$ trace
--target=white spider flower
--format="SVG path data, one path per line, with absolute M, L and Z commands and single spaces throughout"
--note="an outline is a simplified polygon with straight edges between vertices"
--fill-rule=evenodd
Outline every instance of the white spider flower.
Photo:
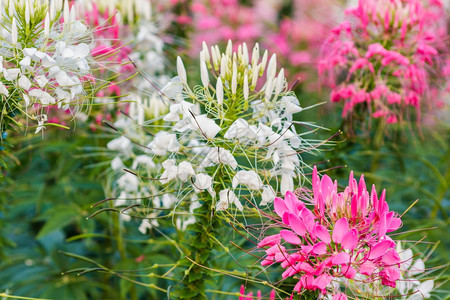
M 156 165 L 152 159 L 152 158 L 147 155 L 138 155 L 134 160 L 131 168 L 134 169 L 135 169 L 142 165 L 146 167 L 147 168 L 152 169 L 156 167 Z
M 257 134 L 257 130 L 256 126 L 252 125 L 249 125 L 245 119 L 239 118 L 231 125 L 227 131 L 224 136 L 224 138 L 231 139 L 252 139 L 256 138 Z
M 199 84 L 191 87 L 187 82 L 186 73 L 181 58 L 177 58 L 177 69 L 179 73 L 167 86 L 166 95 L 172 93 L 167 114 L 140 123 L 150 134 L 144 134 L 141 144 L 147 144 L 156 167 L 139 173 L 142 177 L 157 178 L 146 185 L 151 191 L 150 195 L 170 191 L 179 199 L 174 209 L 186 211 L 187 207 L 183 202 L 195 196 L 201 199 L 203 204 L 212 209 L 214 205 L 217 210 L 233 209 L 244 212 L 244 204 L 239 197 L 244 196 L 263 206 L 273 202 L 277 195 L 302 183 L 301 177 L 303 164 L 300 153 L 313 152 L 322 141 L 304 139 L 307 132 L 303 131 L 298 135 L 292 123 L 292 115 L 302 110 L 294 93 L 288 90 L 283 70 L 277 72 L 276 56 L 269 57 L 267 50 L 260 60 L 259 45 L 255 45 L 251 58 L 246 45 L 241 45 L 235 53 L 230 41 L 225 52 L 221 54 L 217 46 L 208 47 L 204 44 L 201 55 Z M 180 217 L 176 224 L 180 228 L 189 219 Z M 215 202 L 216 190 L 220 199 Z M 159 96 L 168 101 L 164 94 Z M 233 194 L 238 189 L 240 194 Z
M 212 197 L 214 197 L 216 193 L 215 192 L 212 188 L 212 177 L 206 174 L 202 173 L 195 175 L 195 177 L 194 188 L 197 193 L 202 191 L 203 190 L 207 190 Z
M 116 151 L 128 155 L 132 152 L 132 147 L 133 147 L 131 142 L 128 138 L 124 136 L 120 136 L 119 138 L 114 139 L 107 143 L 107 148 L 112 151 Z
M 216 211 L 225 210 L 228 208 L 229 204 L 234 204 L 239 211 L 243 211 L 243 207 L 241 203 L 233 191 L 229 189 L 225 189 L 219 192 L 219 202 L 217 202 L 216 207 Z
M 186 182 L 190 176 L 195 176 L 195 173 L 191 163 L 187 162 L 188 161 L 184 161 L 180 163 L 178 167 L 178 173 L 177 175 L 181 181 Z
M 210 150 L 201 164 L 202 167 L 207 167 L 212 165 L 221 163 L 222 164 L 229 165 L 233 170 L 237 168 L 238 164 L 236 160 L 229 150 L 219 147 L 215 147 L 210 149 Z
M 276 196 L 276 194 L 274 190 L 271 186 L 267 185 L 263 186 L 263 191 L 261 195 L 262 201 L 261 199 L 260 205 L 263 206 L 273 202 Z
M 117 181 L 117 183 L 121 189 L 122 188 L 125 191 L 132 192 L 137 190 L 138 188 L 139 183 L 139 179 L 134 175 L 127 172 L 126 171 Z
M 245 185 L 251 190 L 261 190 L 263 185 L 261 180 L 258 174 L 254 171 L 249 171 L 241 170 L 236 173 L 232 180 L 232 187 L 235 188 L 240 184 Z
M 125 166 L 122 161 L 120 157 L 118 156 L 116 156 L 111 162 L 111 166 L 112 170 L 122 170 Z
M 214 138 L 221 129 L 214 121 L 214 120 L 210 119 L 205 115 L 198 115 L 200 116 L 195 116 L 191 122 L 192 124 L 192 128 L 195 129 L 195 128 L 199 130 L 206 138 L 210 139 Z
M 175 134 L 170 133 L 165 131 L 161 131 L 156 134 L 156 135 L 154 139 L 147 147 L 151 149 L 146 151 L 148 151 L 156 155 L 157 155 L 161 156 L 166 155 L 167 152 L 171 152 L 174 153 L 179 151 L 180 147 L 180 145 Z
M 25 1 L 5 1 L 1 6 L 2 15 L 0 19 L 0 41 L 4 50 L 2 53 L 0 71 L 4 74 L 0 81 L 0 94 L 8 96 L 6 109 L 0 113 L 16 115 L 20 112 L 25 112 L 29 120 L 34 120 L 38 122 L 37 133 L 44 128 L 41 108 L 54 105 L 63 109 L 67 109 L 71 106 L 76 109 L 81 109 L 80 103 L 90 95 L 84 89 L 90 83 L 84 82 L 84 76 L 89 75 L 90 69 L 90 32 L 88 28 L 74 18 L 74 8 L 69 9 L 68 1 L 65 1 L 65 9 L 63 13 L 62 1 L 50 1 L 32 0 Z M 0 123 L 0 132 L 13 120 L 2 117 Z

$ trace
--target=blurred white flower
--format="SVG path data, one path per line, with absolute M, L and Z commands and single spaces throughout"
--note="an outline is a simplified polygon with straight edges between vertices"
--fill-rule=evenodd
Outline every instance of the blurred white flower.
M 153 153 L 153 154 L 161 156 L 166 155 L 167 152 L 173 152 L 171 153 L 177 152 L 181 148 L 180 147 L 179 143 L 175 134 L 170 133 L 166 131 L 159 131 L 155 136 L 153 140 L 148 146 L 150 148 L 149 152 Z
M 132 146 L 133 146 L 131 142 L 128 138 L 124 136 L 121 136 L 115 139 L 114 139 L 107 143 L 107 148 L 112 151 L 116 151 L 128 155 L 132 152 Z

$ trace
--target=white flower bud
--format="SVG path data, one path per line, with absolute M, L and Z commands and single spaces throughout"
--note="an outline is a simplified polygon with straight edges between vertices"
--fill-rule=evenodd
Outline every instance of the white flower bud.
M 259 73 L 258 65 L 257 64 L 253 64 L 252 66 L 252 70 L 251 71 L 252 75 L 251 90 L 253 91 L 256 87 L 257 82 Z
M 30 23 L 30 3 L 27 1 L 26 0 L 25 7 L 25 23 L 27 27 Z
M 232 42 L 233 41 L 229 40 L 228 41 L 225 54 L 227 57 L 231 57 L 232 53 Z
M 182 60 L 181 57 L 177 56 L 177 71 L 178 75 L 181 80 L 183 84 L 187 85 L 187 77 L 185 68 Z
M 49 36 L 50 26 L 50 21 L 49 12 L 47 12 L 44 23 L 44 36 L 47 37 Z
M 265 101 L 270 101 L 272 95 L 273 87 L 273 78 L 269 78 L 266 82 L 265 93 Z
M 249 64 L 249 55 L 247 46 L 245 42 L 244 42 L 242 47 L 243 57 L 244 64 L 247 65 Z
M 66 30 L 70 21 L 70 13 L 69 4 L 68 0 L 66 0 L 64 3 L 64 10 L 63 14 L 64 18 L 64 25 L 63 23 L 64 30 Z
M 257 65 L 259 60 L 259 54 L 260 56 L 259 49 L 259 45 L 260 44 L 256 43 L 253 49 L 252 54 L 252 68 L 253 66 L 253 65 Z
M 232 79 L 231 88 L 233 96 L 234 95 L 236 94 L 237 88 L 237 67 L 236 62 L 233 62 Z
M 246 71 L 244 75 L 243 89 L 244 99 L 247 100 L 248 100 L 249 94 L 248 77 L 248 75 Z
M 9 10 L 8 12 L 10 17 L 13 18 L 14 14 L 14 9 L 15 5 L 14 0 L 9 0 L 9 2 L 8 6 Z
M 270 59 L 268 64 L 267 73 L 267 80 L 269 80 L 269 78 L 274 78 L 276 74 L 276 54 L 273 54 Z
M 282 90 L 282 89 L 284 85 L 284 71 L 283 67 L 280 71 L 278 76 L 276 80 L 275 95 L 274 99 L 275 98 L 276 99 Z
M 207 88 L 209 84 L 209 77 L 207 68 L 205 60 L 205 54 L 202 50 L 200 53 L 200 63 L 201 77 L 202 83 L 205 88 Z
M 263 72 L 264 73 L 267 62 L 268 56 L 268 52 L 266 49 L 265 51 L 262 58 L 260 66 L 260 74 L 258 75 L 262 76 Z
M 50 2 L 49 15 L 51 20 L 53 21 L 55 18 L 56 14 L 56 10 L 55 5 L 56 5 L 56 1 L 52 1 Z
M 210 59 L 211 59 L 208 48 L 205 42 L 203 41 L 202 45 L 203 49 L 204 59 L 206 63 L 207 66 L 210 67 L 211 67 Z
M 16 20 L 17 19 L 13 18 L 11 31 L 12 43 L 13 45 L 17 44 L 18 39 L 18 35 L 17 28 Z
M 228 70 L 228 63 L 227 59 L 225 55 L 222 55 L 220 66 L 220 76 L 224 78 L 226 77 L 226 74 Z
M 219 69 L 219 63 L 217 54 L 214 48 L 214 46 L 211 46 L 211 52 L 212 62 L 215 70 L 218 71 Z
M 223 102 L 223 96 L 224 98 L 223 90 L 223 86 L 221 78 L 219 77 L 216 84 L 216 96 L 218 103 L 219 106 L 222 106 Z

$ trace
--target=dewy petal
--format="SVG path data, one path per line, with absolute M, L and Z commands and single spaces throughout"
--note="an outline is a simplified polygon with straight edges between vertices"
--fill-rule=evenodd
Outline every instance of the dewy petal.
M 344 236 L 348 231 L 348 222 L 346 218 L 344 217 L 337 221 L 333 230 L 332 239 L 335 243 L 341 243 Z
M 302 244 L 301 239 L 295 234 L 292 231 L 288 230 L 281 230 L 280 233 L 281 237 L 287 242 L 294 245 L 298 245 Z

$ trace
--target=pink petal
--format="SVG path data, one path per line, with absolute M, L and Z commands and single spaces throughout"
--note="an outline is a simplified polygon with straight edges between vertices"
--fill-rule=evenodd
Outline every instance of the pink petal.
M 395 249 L 391 248 L 382 256 L 382 262 L 383 262 L 388 265 L 395 265 L 400 263 L 401 259 Z
M 299 213 L 298 212 L 297 205 L 298 200 L 296 196 L 291 191 L 287 191 L 285 194 L 285 204 L 289 211 L 295 214 Z
M 323 291 L 330 283 L 333 277 L 327 274 L 322 274 L 316 278 L 314 283 L 317 288 Z
M 337 265 L 346 264 L 350 262 L 350 256 L 349 254 L 344 252 L 341 252 L 339 253 L 333 257 L 332 262 L 333 265 Z
M 319 255 L 325 254 L 327 251 L 327 247 L 326 243 L 322 241 L 323 242 L 320 242 L 315 245 L 314 246 L 312 250 L 313 253 Z
M 302 244 L 301 239 L 295 234 L 292 231 L 288 230 L 281 230 L 280 233 L 283 239 L 287 242 L 291 244 L 298 245 Z
M 299 235 L 303 237 L 305 236 L 306 232 L 306 228 L 302 220 L 294 214 L 290 213 L 289 216 L 289 223 L 294 232 Z
M 288 209 L 285 204 L 285 201 L 282 199 L 278 197 L 277 196 L 274 200 L 274 205 L 275 211 L 281 218 L 283 217 L 283 213 L 288 210 Z
M 353 279 L 357 273 L 355 269 L 349 265 L 344 265 L 341 267 L 341 271 L 344 276 L 349 279 Z
M 372 260 L 376 259 L 385 254 L 388 249 L 389 249 L 391 245 L 391 241 L 387 240 L 384 240 L 378 243 L 375 246 L 374 245 L 370 251 L 368 259 L 371 260 Z
M 322 225 L 316 225 L 315 229 L 315 233 L 317 237 L 327 244 L 328 244 L 331 242 L 331 238 L 329 233 L 327 229 Z
M 371 276 L 376 267 L 374 263 L 370 261 L 367 261 L 360 265 L 360 267 L 359 272 L 364 275 Z
M 274 235 L 268 236 L 266 237 L 258 243 L 258 247 L 260 248 L 266 246 L 272 246 L 276 244 L 280 243 L 281 239 L 281 238 L 280 234 L 276 234 Z
M 348 222 L 346 218 L 342 218 L 337 221 L 333 230 L 332 239 L 335 243 L 341 243 L 342 240 L 344 236 L 348 231 Z
M 358 236 L 357 231 L 356 229 L 352 229 L 352 230 L 346 233 L 343 238 L 341 244 L 343 248 L 348 250 L 352 250 L 357 246 L 358 242 Z
M 341 293 L 333 295 L 332 300 L 348 300 L 347 296 L 344 293 Z

